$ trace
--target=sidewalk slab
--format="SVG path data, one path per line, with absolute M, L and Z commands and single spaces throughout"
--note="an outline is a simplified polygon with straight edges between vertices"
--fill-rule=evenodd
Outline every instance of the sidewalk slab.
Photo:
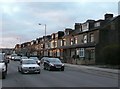
M 116 69 L 111 69 L 105 68 L 101 68 L 93 66 L 78 65 L 65 63 L 64 62 L 65 66 L 69 66 L 79 68 L 91 70 L 93 70 L 105 72 L 119 74 L 120 72 L 120 70 Z

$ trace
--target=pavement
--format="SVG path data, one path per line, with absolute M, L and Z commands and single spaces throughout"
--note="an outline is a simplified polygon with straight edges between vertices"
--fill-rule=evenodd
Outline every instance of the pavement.
M 75 67 L 76 68 L 83 69 L 92 70 L 104 72 L 118 74 L 120 74 L 120 70 L 116 69 L 103 68 L 100 68 L 95 66 L 91 66 L 79 65 L 71 64 L 65 63 L 64 62 L 65 66 Z

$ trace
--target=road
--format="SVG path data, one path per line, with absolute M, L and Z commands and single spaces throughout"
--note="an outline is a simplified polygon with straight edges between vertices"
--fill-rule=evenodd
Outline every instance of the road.
M 7 75 L 6 79 L 2 80 L 2 87 L 118 87 L 118 81 L 117 76 L 115 77 L 111 76 L 111 75 L 98 74 L 95 72 L 87 72 L 83 70 L 78 69 L 73 67 L 65 67 L 65 71 L 51 71 L 43 70 L 42 68 L 41 73 L 42 74 L 22 74 L 17 71 L 17 67 L 19 62 L 13 61 L 11 61 L 9 65 L 8 71 L 8 75 Z

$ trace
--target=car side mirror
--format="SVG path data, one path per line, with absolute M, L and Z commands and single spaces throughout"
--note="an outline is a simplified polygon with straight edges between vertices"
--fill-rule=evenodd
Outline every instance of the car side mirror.
M 40 63 L 36 63 L 39 65 L 40 67 Z
M 20 61 L 20 66 L 22 63 L 22 61 Z
M 7 60 L 7 63 L 10 63 L 10 60 Z

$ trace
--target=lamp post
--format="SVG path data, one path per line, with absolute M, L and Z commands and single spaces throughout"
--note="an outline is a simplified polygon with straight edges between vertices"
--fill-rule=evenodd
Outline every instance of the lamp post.
M 21 46 L 21 38 L 19 37 L 15 38 L 20 42 L 18 42 L 19 46 L 19 54 L 20 56 L 22 52 L 20 51 L 22 51 Z
M 45 38 L 46 36 L 46 24 L 43 24 L 39 23 L 39 25 L 44 25 L 45 31 Z
M 44 41 L 44 52 L 45 50 L 45 45 L 46 33 L 46 24 L 43 24 L 39 23 L 39 25 L 44 25 L 45 34 Z M 45 53 L 43 52 L 44 57 L 45 55 Z

